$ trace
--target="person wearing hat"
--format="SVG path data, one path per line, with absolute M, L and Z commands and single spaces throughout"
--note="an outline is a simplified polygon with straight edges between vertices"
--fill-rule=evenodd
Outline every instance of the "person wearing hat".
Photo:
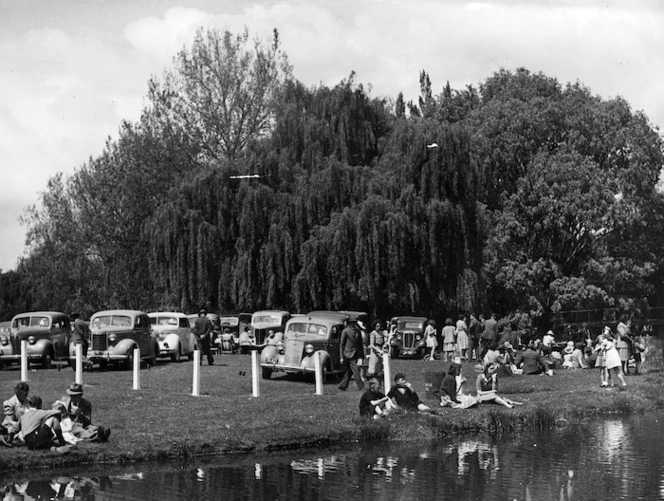
M 542 343 L 542 348 L 545 354 L 549 354 L 552 350 L 552 348 L 555 342 L 554 331 L 550 330 L 543 336 Z
M 208 365 L 214 365 L 214 358 L 211 352 L 211 340 L 210 336 L 212 332 L 213 328 L 212 322 L 210 320 L 207 316 L 207 312 L 203 307 L 199 312 L 198 316 L 195 320 L 193 329 L 198 340 L 200 355 L 200 363 L 202 366 L 203 356 L 207 356 Z
M 416 392 L 412 389 L 412 385 L 406 381 L 406 376 L 402 373 L 397 373 L 394 377 L 395 384 L 388 393 L 387 395 L 391 400 L 392 407 L 396 408 L 400 408 L 407 411 L 418 411 L 431 413 L 435 413 L 430 407 L 423 403 Z
M 380 390 L 380 381 L 374 376 L 370 376 L 368 380 L 369 389 L 363 393 L 359 403 L 359 410 L 362 417 L 378 419 L 386 414 L 390 408 L 390 399 L 383 394 Z
M 361 321 L 349 322 L 342 332 L 340 342 L 340 363 L 343 363 L 345 367 L 345 372 L 342 380 L 338 388 L 343 391 L 347 390 L 351 378 L 355 379 L 358 390 L 362 391 L 365 387 L 360 375 L 358 364 L 358 360 L 364 358 L 364 346 L 361 329 L 364 327 Z
M 91 402 L 83 397 L 83 385 L 73 382 L 67 390 L 67 395 L 59 399 L 64 405 L 67 415 L 71 418 L 72 424 L 71 433 L 80 440 L 93 441 L 107 441 L 111 432 L 110 428 L 106 428 L 102 426 L 96 426 L 92 424 L 92 407 Z

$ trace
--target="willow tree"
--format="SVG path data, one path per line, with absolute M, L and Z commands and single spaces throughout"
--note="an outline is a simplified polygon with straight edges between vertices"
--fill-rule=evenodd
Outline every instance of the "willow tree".
M 162 79 L 152 78 L 149 85 L 149 99 L 152 113 L 164 128 L 172 128 L 187 136 L 190 142 L 199 146 L 203 159 L 234 159 L 246 148 L 250 140 L 263 136 L 273 127 L 275 106 L 284 82 L 290 78 L 291 70 L 285 53 L 281 50 L 278 32 L 274 29 L 272 39 L 269 44 L 257 39 L 250 44 L 248 29 L 237 35 L 226 30 L 222 33 L 216 29 L 201 30 L 197 31 L 191 47 L 182 49 L 174 59 L 172 68 L 165 72 Z

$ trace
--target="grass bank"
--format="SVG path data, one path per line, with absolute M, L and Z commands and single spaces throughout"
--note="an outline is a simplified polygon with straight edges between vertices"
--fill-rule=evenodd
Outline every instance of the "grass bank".
M 118 464 L 140 461 L 172 459 L 206 455 L 259 452 L 288 448 L 317 446 L 362 440 L 426 440 L 472 431 L 510 431 L 524 428 L 563 425 L 601 414 L 641 412 L 664 408 L 664 391 L 660 383 L 660 368 L 651 367 L 644 375 L 627 377 L 628 388 L 600 389 L 598 370 L 557 371 L 554 376 L 514 376 L 500 380 L 501 393 L 525 404 L 512 410 L 488 403 L 469 410 L 439 409 L 437 415 L 395 413 L 380 422 L 366 422 L 358 417 L 359 393 L 351 387 L 347 392 L 340 392 L 334 383 L 325 384 L 325 396 L 317 396 L 311 379 L 278 375 L 269 380 L 261 380 L 261 397 L 252 397 L 250 357 L 241 355 L 217 356 L 217 365 L 201 367 L 201 397 L 192 397 L 192 362 L 164 363 L 141 371 L 141 390 L 132 390 L 133 378 L 131 371 L 84 372 L 85 396 L 93 402 L 93 422 L 113 428 L 111 438 L 107 444 L 82 444 L 68 455 L 28 450 L 24 447 L 0 448 L 0 471 L 68 466 L 82 464 Z M 43 397 L 45 407 L 62 396 L 75 377 L 71 368 L 30 371 L 29 378 L 31 393 Z M 437 402 L 426 398 L 425 383 L 429 374 L 443 371 L 448 364 L 413 360 L 393 360 L 392 374 L 403 371 L 424 400 L 435 407 Z M 0 371 L 0 398 L 10 398 L 21 373 L 17 367 Z M 472 364 L 465 364 L 464 373 L 473 392 L 476 373 Z

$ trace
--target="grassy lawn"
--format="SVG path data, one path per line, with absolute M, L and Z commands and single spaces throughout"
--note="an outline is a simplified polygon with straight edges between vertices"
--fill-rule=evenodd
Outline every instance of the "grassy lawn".
M 599 370 L 558 370 L 554 376 L 514 376 L 500 380 L 500 393 L 525 403 L 512 410 L 489 403 L 467 410 L 437 408 L 437 415 L 395 413 L 380 422 L 364 422 L 358 415 L 359 394 L 352 383 L 347 392 L 340 392 L 333 382 L 324 385 L 324 396 L 316 396 L 313 378 L 276 374 L 269 380 L 260 380 L 261 397 L 252 397 L 250 356 L 244 355 L 216 356 L 216 366 L 201 366 L 201 397 L 192 397 L 192 362 L 177 363 L 160 362 L 149 370 L 141 369 L 141 390 L 133 390 L 132 371 L 83 372 L 85 395 L 93 404 L 93 423 L 113 428 L 110 440 L 107 444 L 80 444 L 78 450 L 63 456 L 47 451 L 31 452 L 24 447 L 0 448 L 0 470 L 18 469 L 88 463 L 113 463 L 190 457 L 196 455 L 253 452 L 363 440 L 424 440 L 467 431 L 503 431 L 525 427 L 563 425 L 598 414 L 638 412 L 664 407 L 664 393 L 661 388 L 659 368 L 652 367 L 643 375 L 627 377 L 628 388 L 599 388 Z M 45 408 L 65 393 L 75 374 L 69 367 L 29 371 L 31 394 L 42 396 Z M 445 371 L 447 364 L 441 361 L 392 360 L 391 373 L 404 372 L 422 399 L 436 409 L 437 401 L 426 397 L 425 384 L 428 374 Z M 20 368 L 12 367 L 0 371 L 0 399 L 9 398 L 20 377 Z M 464 367 L 469 392 L 474 393 L 475 369 L 469 362 Z

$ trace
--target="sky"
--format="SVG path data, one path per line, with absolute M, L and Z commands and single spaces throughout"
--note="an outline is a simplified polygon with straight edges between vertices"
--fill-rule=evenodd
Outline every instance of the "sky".
M 643 111 L 655 127 L 664 126 L 664 102 L 661 91 L 664 69 L 664 2 L 657 0 L 640 1 L 582 0 L 319 0 L 313 1 L 171 0 L 0 0 L 0 214 L 0 272 L 15 269 L 19 260 L 28 250 L 25 246 L 26 226 L 18 222 L 28 207 L 37 204 L 50 178 L 60 172 L 68 176 L 102 152 L 108 138 L 115 139 L 122 120 L 137 121 L 144 105 L 149 77 L 162 75 L 180 49 L 190 44 L 197 27 L 227 29 L 236 33 L 247 27 L 251 36 L 270 40 L 273 27 L 278 29 L 283 48 L 292 64 L 294 77 L 309 86 L 323 85 L 334 86 L 355 71 L 357 82 L 370 89 L 371 97 L 395 97 L 402 91 L 407 100 L 418 98 L 420 70 L 428 71 L 436 95 L 448 81 L 454 90 L 480 84 L 499 69 L 514 70 L 520 67 L 558 79 L 562 84 L 578 81 L 606 100 L 622 95 L 635 110 Z

